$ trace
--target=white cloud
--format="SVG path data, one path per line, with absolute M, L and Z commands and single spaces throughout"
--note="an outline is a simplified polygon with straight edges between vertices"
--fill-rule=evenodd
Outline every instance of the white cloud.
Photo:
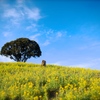
M 34 8 L 30 9 L 26 7 L 25 8 L 25 13 L 28 17 L 30 19 L 35 19 L 33 20 L 37 21 L 43 17 L 40 15 L 40 11 L 39 8 Z
M 10 9 L 6 9 L 4 12 L 4 17 L 7 17 L 18 18 L 20 17 L 20 15 L 16 9 L 12 8 Z
M 39 33 L 31 36 L 30 35 L 30 39 L 35 39 L 41 35 Z
M 43 44 L 43 46 L 46 46 L 50 44 L 49 40 L 46 40 Z
M 96 69 L 94 68 L 99 69 L 100 69 L 100 65 L 99 61 L 100 63 L 100 58 L 96 58 L 98 59 L 92 59 L 86 62 L 81 63 L 73 65 L 70 66 L 73 66 L 85 68 L 89 68 Z M 96 66 L 96 67 L 95 68 L 95 66 Z
M 17 0 L 18 5 L 19 4 L 22 4 L 23 2 L 23 0 Z
M 39 32 L 38 34 L 34 34 L 34 35 L 28 37 L 32 40 L 36 40 L 34 41 L 39 42 L 39 38 L 38 40 L 39 36 L 41 36 L 41 34 Z
M 11 59 L 4 56 L 0 56 L 0 62 L 13 62 L 13 60 L 11 60 Z
M 30 8 L 21 2 L 23 2 L 23 0 L 19 1 L 21 0 L 16 1 L 18 2 L 17 5 L 13 6 L 12 6 L 8 4 L 3 5 L 2 3 L 2 8 L 3 12 L 2 16 L 6 18 L 11 18 L 13 20 L 14 19 L 15 21 L 15 19 L 19 21 L 22 20 L 29 19 L 27 20 L 31 19 L 35 21 L 37 21 L 43 17 L 40 15 L 40 9 L 36 7 L 32 7 Z
M 16 27 L 20 26 L 20 21 L 19 20 L 21 19 L 12 19 L 10 20 L 13 25 L 16 25 Z
M 92 43 L 92 47 L 99 46 L 100 46 L 100 42 L 99 41 L 95 41 L 97 42 Z
M 53 34 L 54 32 L 54 30 L 50 29 L 46 32 L 49 36 L 49 34 Z
M 34 24 L 31 25 L 26 27 L 26 30 L 32 30 L 32 32 L 37 32 L 38 31 L 37 27 L 38 29 L 38 25 L 34 23 Z
M 79 47 L 78 46 L 79 50 L 87 50 L 92 49 L 90 50 L 95 49 L 99 49 L 100 47 L 100 42 L 98 41 L 87 41 L 90 42 L 86 44 Z
M 68 31 L 58 30 L 59 31 L 50 29 L 45 31 L 47 37 L 51 39 L 57 39 L 63 37 L 61 36 L 65 36 L 65 35 L 67 32 Z
M 8 7 L 4 8 L 4 12 L 2 16 L 6 19 L 7 26 L 9 23 L 9 27 L 12 25 L 20 25 L 21 21 L 23 18 L 20 12 L 17 8 L 13 8 Z
M 52 64 L 54 65 L 61 65 L 61 62 L 59 61 L 54 63 Z
M 57 38 L 63 37 L 62 36 L 62 32 L 58 31 L 57 34 Z
M 47 29 L 49 30 L 44 30 L 44 31 L 40 33 L 45 36 L 43 37 L 46 38 L 45 42 L 41 45 L 46 46 L 50 44 L 59 40 L 59 38 L 60 40 L 62 36 L 63 37 L 66 35 L 67 31 L 61 31 L 63 30 L 58 31 L 51 29 Z M 62 39 L 63 39 L 64 38 L 62 38 Z
M 12 36 L 12 33 L 10 32 L 4 32 L 2 33 L 4 37 Z

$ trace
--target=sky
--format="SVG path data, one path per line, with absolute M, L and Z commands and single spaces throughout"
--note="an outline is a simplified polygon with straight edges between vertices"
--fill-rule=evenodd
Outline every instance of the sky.
M 28 59 L 27 62 L 33 63 L 40 64 L 42 60 L 46 60 L 47 64 L 75 67 L 88 68 L 100 70 L 100 1 L 98 0 L 0 0 L 0 50 L 4 44 L 13 40 L 23 37 L 28 38 L 37 42 L 41 48 L 42 54 L 40 57 Z M 4 56 L 0 56 L 0 62 L 11 62 L 14 61 Z

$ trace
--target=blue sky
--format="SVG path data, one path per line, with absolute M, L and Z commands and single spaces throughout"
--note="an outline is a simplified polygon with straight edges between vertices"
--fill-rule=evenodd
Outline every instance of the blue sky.
M 21 37 L 26 37 L 32 40 L 34 40 L 38 43 L 40 47 L 42 52 L 42 56 L 38 58 L 32 58 L 27 60 L 27 62 L 37 63 L 41 63 L 41 59 L 42 61 L 43 59 L 47 61 L 47 64 L 53 64 L 65 66 L 80 67 L 96 69 L 100 69 L 100 1 L 98 0 L 0 0 L 0 48 L 6 43 Z M 6 62 L 13 61 L 3 56 L 0 56 L 0 61 Z

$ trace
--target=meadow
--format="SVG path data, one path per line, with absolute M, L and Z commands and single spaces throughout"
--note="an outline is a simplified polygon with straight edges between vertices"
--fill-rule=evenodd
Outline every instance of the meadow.
M 23 63 L 5 63 L 1 62 L 0 65 L 0 100 L 100 100 L 100 70 L 84 69 L 86 68 L 68 67 L 69 66 L 63 67 L 65 66 L 48 65 L 45 67 L 40 66 L 39 64 Z

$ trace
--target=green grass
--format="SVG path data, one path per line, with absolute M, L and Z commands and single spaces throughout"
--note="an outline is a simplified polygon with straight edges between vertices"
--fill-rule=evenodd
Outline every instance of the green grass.
M 42 67 L 42 66 L 38 64 L 24 63 L 5 63 L 1 62 L 0 65 L 0 100 L 100 100 L 100 70 L 94 70 L 82 68 L 76 68 L 59 66 L 51 65 L 47 65 L 46 67 Z

